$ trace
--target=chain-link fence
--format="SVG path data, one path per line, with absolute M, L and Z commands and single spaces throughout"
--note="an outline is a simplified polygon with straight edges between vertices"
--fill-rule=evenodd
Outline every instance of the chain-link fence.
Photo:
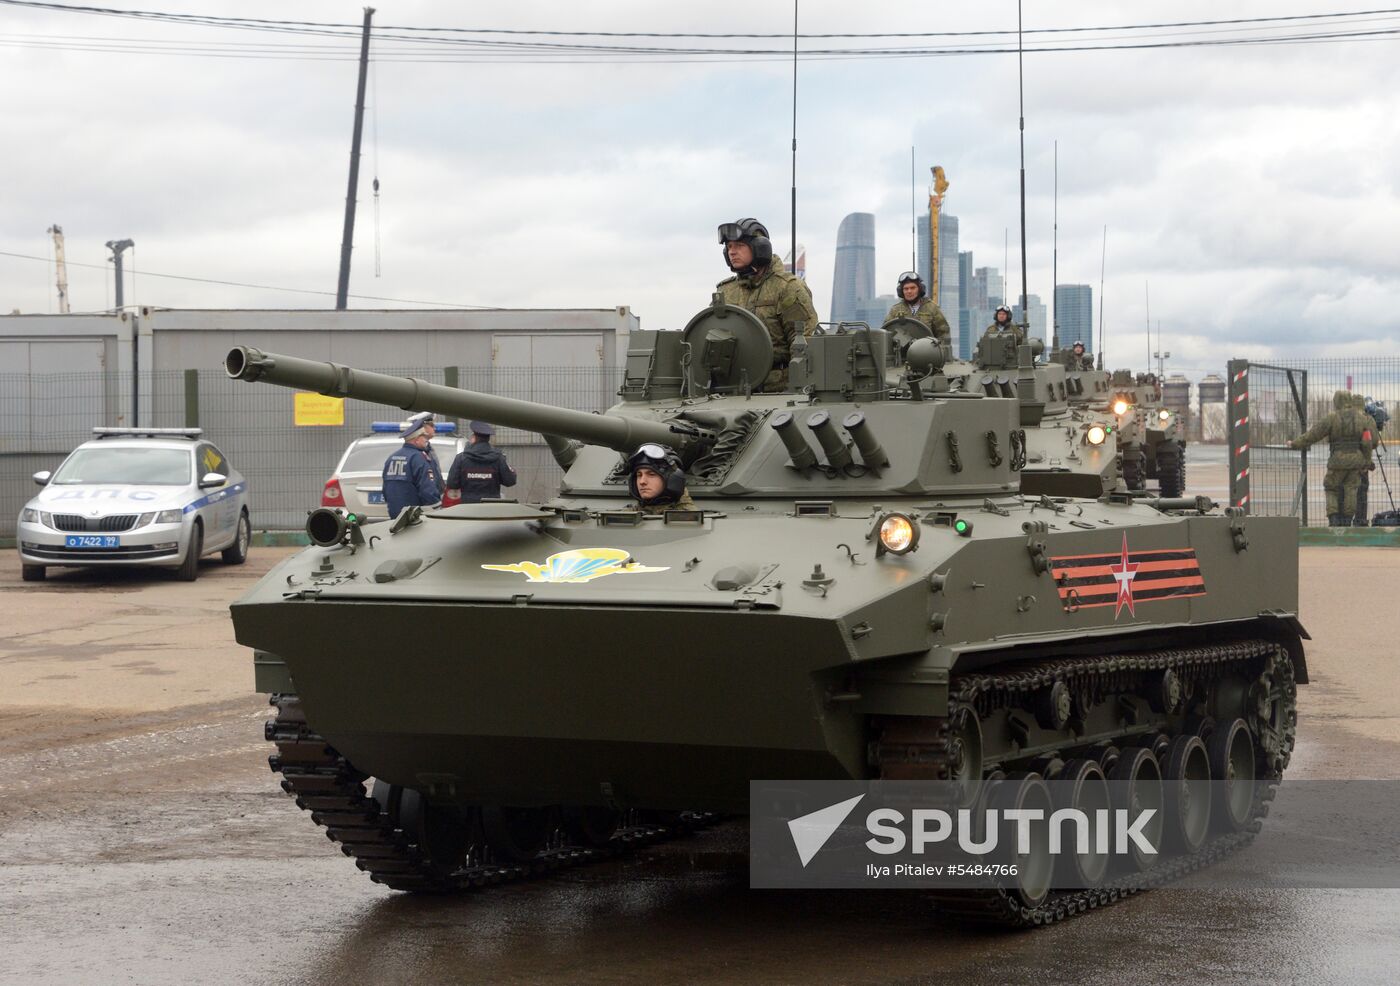
M 1361 359 L 1331 358 L 1291 361 L 1285 366 L 1233 360 L 1230 365 L 1228 409 L 1231 459 L 1231 503 L 1246 506 L 1253 514 L 1298 516 L 1307 526 L 1326 526 L 1327 514 L 1323 483 L 1329 451 L 1325 439 L 1305 453 L 1288 449 L 1286 444 L 1331 413 L 1336 391 L 1346 391 L 1368 397 L 1392 411 L 1400 409 L 1400 357 L 1372 357 Z M 1400 421 L 1384 426 L 1377 471 L 1371 473 L 1368 516 L 1391 507 L 1389 490 L 1400 478 Z
M 406 413 L 399 409 L 347 399 L 341 426 L 295 426 L 292 389 L 234 381 L 218 370 L 143 372 L 140 376 L 141 404 L 151 410 L 139 423 L 148 427 L 199 427 L 248 481 L 256 529 L 295 530 L 303 527 L 307 510 L 320 504 L 321 490 L 350 442 L 369 433 L 373 420 L 401 420 Z M 31 474 L 54 469 L 76 445 L 92 438 L 92 427 L 129 425 L 124 413 L 131 403 L 131 373 L 104 372 L 60 374 L 0 374 L 0 537 L 14 537 L 18 513 L 36 491 Z M 614 367 L 488 367 L 378 368 L 381 372 L 598 413 L 615 403 L 620 370 Z M 561 473 L 539 435 L 502 427 L 495 438 L 521 479 L 507 494 L 530 500 L 545 499 L 557 490 Z

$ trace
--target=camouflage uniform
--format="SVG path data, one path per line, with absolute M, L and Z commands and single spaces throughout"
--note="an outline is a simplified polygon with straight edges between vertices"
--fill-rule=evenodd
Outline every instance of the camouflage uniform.
M 650 504 L 638 503 L 637 510 L 644 515 L 660 515 L 672 510 L 696 510 L 700 509 L 694 502 L 687 491 L 683 491 L 677 501 L 672 503 Z
M 1362 412 L 1370 429 L 1371 441 L 1362 440 L 1361 446 L 1366 462 L 1366 468 L 1361 472 L 1357 495 L 1357 508 L 1352 522 L 1353 526 L 1370 526 L 1368 498 L 1369 490 L 1369 474 L 1374 468 L 1375 449 L 1380 445 L 1380 429 L 1373 418 L 1365 412 L 1366 398 L 1358 394 L 1352 394 L 1352 406 Z
M 1087 352 L 1081 355 L 1076 356 L 1072 350 L 1065 363 L 1066 369 L 1073 371 L 1085 371 L 1094 369 L 1094 358 Z
M 951 336 L 950 325 L 938 306 L 928 299 L 923 297 L 919 308 L 915 310 L 910 302 L 900 301 L 890 309 L 885 319 L 886 323 L 899 318 L 912 318 L 927 326 L 940 344 L 949 343 Z
M 787 271 L 781 258 L 775 255 L 768 269 L 751 276 L 733 276 L 719 283 L 716 288 L 726 304 L 745 309 L 756 315 L 769 331 L 774 351 L 774 366 L 761 385 L 764 391 L 782 391 L 787 387 L 787 367 L 791 344 L 801 322 L 803 335 L 811 335 L 819 321 L 810 292 L 804 281 Z
M 1333 395 L 1334 411 L 1303 435 L 1289 443 L 1289 447 L 1295 449 L 1307 448 L 1324 438 L 1328 439 L 1330 450 L 1324 482 L 1330 526 L 1350 526 L 1357 509 L 1357 496 L 1360 479 L 1369 462 L 1363 446 L 1371 447 L 1377 430 L 1373 419 L 1362 410 L 1355 407 L 1348 392 L 1339 390 Z
M 1000 331 L 1010 331 L 1014 333 L 1018 344 L 1023 344 L 1025 341 L 1025 333 L 1021 326 L 1012 321 L 1003 324 L 993 321 L 984 332 L 984 338 Z

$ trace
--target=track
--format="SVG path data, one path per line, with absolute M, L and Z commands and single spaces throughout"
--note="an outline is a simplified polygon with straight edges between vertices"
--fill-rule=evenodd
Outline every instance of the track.
M 1112 879 L 1095 888 L 1051 894 L 1038 906 L 1025 906 L 1012 888 L 1001 886 L 940 891 L 933 895 L 941 912 L 969 922 L 1028 928 L 1053 923 L 1145 890 L 1172 882 L 1247 845 L 1259 830 L 1292 752 L 1296 728 L 1296 691 L 1291 660 L 1283 647 L 1271 641 L 1249 641 L 1212 646 L 1022 664 L 953 678 L 948 717 L 890 721 L 872 751 L 882 778 L 948 780 L 964 776 L 966 751 L 961 748 L 959 726 L 964 716 L 986 717 L 991 711 L 1011 705 L 1025 706 L 1031 694 L 1060 680 L 1078 695 L 1142 690 L 1152 675 L 1171 669 L 1191 692 L 1229 674 L 1244 672 L 1253 680 L 1268 681 L 1267 701 L 1272 712 L 1267 722 L 1257 716 L 1247 718 L 1256 748 L 1256 784 L 1248 823 L 1241 832 L 1214 837 L 1191 854 L 1164 861 L 1144 872 Z M 1200 730 L 1212 728 L 1209 719 L 1193 723 Z M 1129 747 L 1142 737 L 1125 737 Z
M 282 776 L 281 785 L 355 864 L 376 882 L 397 890 L 442 894 L 461 893 L 493 885 L 541 877 L 561 869 L 611 858 L 632 849 L 682 835 L 718 821 L 718 815 L 686 811 L 663 823 L 650 823 L 635 815 L 627 817 L 603 846 L 583 847 L 569 844 L 561 832 L 555 831 L 539 854 L 524 862 L 498 861 L 482 841 L 471 840 L 443 853 L 445 837 L 433 808 L 408 791 L 382 801 L 366 791 L 368 776 L 354 767 L 309 726 L 297 695 L 273 695 L 271 701 L 278 713 L 265 724 L 265 738 L 276 744 L 278 752 L 268 758 L 271 768 Z M 461 862 L 444 866 L 444 856 Z

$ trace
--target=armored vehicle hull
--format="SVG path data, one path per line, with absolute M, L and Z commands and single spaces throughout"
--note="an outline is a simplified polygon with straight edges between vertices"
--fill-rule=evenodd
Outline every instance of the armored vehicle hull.
M 655 337 L 630 365 L 620 406 L 593 416 L 248 350 L 230 353 L 230 375 L 541 430 L 567 470 L 559 497 L 544 503 L 480 502 L 370 524 L 323 509 L 307 521 L 314 547 L 283 562 L 232 608 L 237 639 L 255 650 L 257 685 L 278 708 L 267 729 L 284 787 L 373 878 L 398 889 L 445 892 L 532 873 L 722 813 L 746 813 L 751 779 L 892 778 L 974 782 L 1000 777 L 1027 788 L 1061 776 L 1123 779 L 1158 796 L 1211 770 L 1254 792 L 1211 840 L 1199 840 L 1172 872 L 1185 871 L 1240 843 L 1263 809 L 1292 752 L 1296 683 L 1307 681 L 1297 610 L 1296 522 L 1217 511 L 1207 500 L 1025 496 L 1019 487 L 1026 454 L 1025 400 L 971 393 L 889 394 L 880 389 L 889 348 L 878 330 L 814 336 L 795 349 L 789 372 L 801 394 L 751 394 L 764 366 L 743 348 L 758 338 L 738 314 L 715 307 L 715 325 L 691 324 L 684 345 Z M 1040 924 L 1117 897 L 1109 883 L 1063 892 L 1015 880 L 944 898 L 946 908 L 1012 924 Z M 667 440 L 684 460 L 696 508 L 646 514 L 629 501 L 622 451 Z

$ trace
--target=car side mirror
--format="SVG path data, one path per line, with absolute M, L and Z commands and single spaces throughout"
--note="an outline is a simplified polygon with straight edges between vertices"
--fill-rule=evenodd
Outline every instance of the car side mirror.
M 197 485 L 202 489 L 222 486 L 227 482 L 227 478 L 224 474 L 216 472 L 205 473 Z
M 40 486 L 46 486 L 49 482 L 52 476 L 51 471 L 43 470 L 34 473 L 32 477 L 34 482 Z

